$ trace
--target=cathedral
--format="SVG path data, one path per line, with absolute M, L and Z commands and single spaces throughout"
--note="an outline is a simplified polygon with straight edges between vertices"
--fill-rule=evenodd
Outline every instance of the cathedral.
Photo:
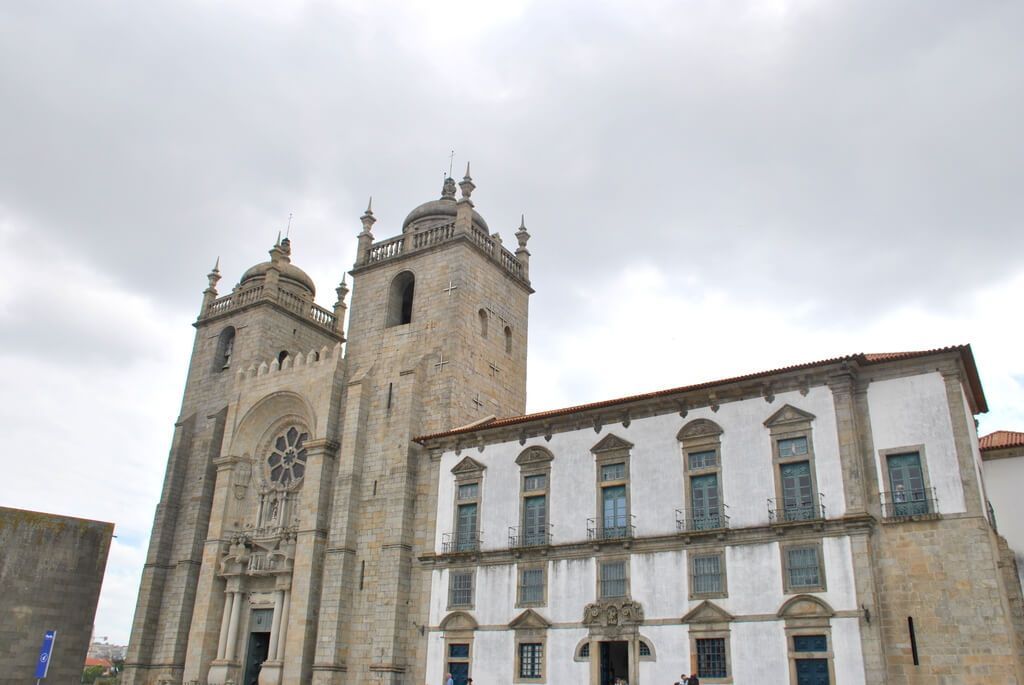
M 859 354 L 525 416 L 530 237 L 522 221 L 509 248 L 474 208 L 469 168 L 460 184 L 446 177 L 440 197 L 412 209 L 395 236 L 376 241 L 371 207 L 363 215 L 350 291 L 342 278 L 333 311 L 314 304 L 315 283 L 294 263 L 288 238 L 272 246 L 270 260 L 247 269 L 231 292 L 220 296 L 218 268 L 210 273 L 138 598 L 123 682 L 133 685 L 402 685 L 486 683 L 670 683 L 696 672 L 703 683 L 1024 683 L 1024 610 L 1013 553 L 999 535 L 986 493 L 974 416 L 988 409 L 970 346 L 885 354 Z

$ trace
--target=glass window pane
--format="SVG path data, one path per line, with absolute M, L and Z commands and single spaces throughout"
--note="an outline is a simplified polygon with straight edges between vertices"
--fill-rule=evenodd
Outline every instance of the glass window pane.
M 718 593 L 722 592 L 721 571 L 721 556 L 716 554 L 695 557 L 693 561 L 693 593 Z
M 790 586 L 797 587 L 820 586 L 818 558 L 818 551 L 816 547 L 808 547 L 806 548 L 795 548 L 787 550 L 787 562 Z
M 449 658 L 469 658 L 469 644 L 449 644 Z
M 524 491 L 530 492 L 528 491 L 544 490 L 547 485 L 547 478 L 545 474 L 528 475 L 524 477 Z
M 799 652 L 827 652 L 827 640 L 825 635 L 805 635 L 803 636 L 793 636 L 794 651 Z
M 521 572 L 520 593 L 521 603 L 542 603 L 544 599 L 544 569 L 526 569 Z
M 542 666 L 543 646 L 539 643 L 520 643 L 520 678 L 540 679 L 542 676 Z
M 639 656 L 651 656 L 650 646 L 645 642 L 641 641 L 639 644 Z
M 696 639 L 698 662 L 698 676 L 702 678 L 727 678 L 727 668 L 725 654 L 725 638 L 711 638 L 709 639 Z
M 474 499 L 478 497 L 479 487 L 479 483 L 467 483 L 459 486 L 458 491 L 458 500 Z
M 473 574 L 470 572 L 460 572 L 450 574 L 450 591 L 449 604 L 452 606 L 468 606 L 473 604 Z
M 604 481 L 625 480 L 625 462 L 621 463 L 602 465 L 601 480 Z
M 808 442 L 805 436 L 785 439 L 778 440 L 779 457 L 784 457 L 804 455 L 808 453 Z
M 690 470 L 700 469 L 717 466 L 717 452 L 714 450 L 688 453 L 688 465 Z
M 626 575 L 625 562 L 608 562 L 601 565 L 601 597 L 618 597 L 625 596 L 626 592 Z

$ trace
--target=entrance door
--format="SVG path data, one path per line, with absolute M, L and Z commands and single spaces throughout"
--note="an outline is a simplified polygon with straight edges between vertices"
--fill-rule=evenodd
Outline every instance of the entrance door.
M 269 650 L 270 633 L 266 632 L 252 632 L 249 637 L 246 661 L 246 665 L 244 681 L 245 685 L 258 685 L 258 678 L 263 663 L 267 658 Z
M 628 681 L 629 675 L 628 652 L 628 643 L 623 642 L 600 642 L 600 685 L 614 685 L 618 678 Z
M 702 475 L 690 478 L 691 489 L 692 521 L 694 530 L 708 530 L 720 527 L 717 474 Z
M 812 487 L 809 462 L 808 461 L 781 464 L 781 475 L 783 495 L 783 516 L 785 521 L 816 519 L 816 513 L 813 506 Z
M 928 502 L 925 495 L 923 475 L 918 452 L 890 455 L 887 460 L 895 516 L 919 515 L 928 513 Z
M 827 659 L 796 659 L 796 665 L 797 685 L 830 685 Z

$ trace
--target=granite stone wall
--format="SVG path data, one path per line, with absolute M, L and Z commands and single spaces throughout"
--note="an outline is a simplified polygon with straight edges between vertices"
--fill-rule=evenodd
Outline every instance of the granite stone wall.
M 57 635 L 46 683 L 79 683 L 92 633 L 96 608 L 114 527 L 112 523 L 102 522 L 0 507 L 0 610 L 0 661 L 5 665 L 0 671 L 0 685 L 32 683 L 44 632 L 56 629 Z

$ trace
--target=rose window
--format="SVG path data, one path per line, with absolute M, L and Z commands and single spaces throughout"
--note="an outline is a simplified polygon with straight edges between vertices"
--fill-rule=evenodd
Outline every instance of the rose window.
M 301 433 L 294 427 L 290 427 L 288 431 L 276 439 L 275 444 L 267 461 L 270 469 L 270 479 L 274 482 L 285 485 L 303 478 L 306 464 L 307 452 L 303 444 L 308 438 L 308 433 Z

